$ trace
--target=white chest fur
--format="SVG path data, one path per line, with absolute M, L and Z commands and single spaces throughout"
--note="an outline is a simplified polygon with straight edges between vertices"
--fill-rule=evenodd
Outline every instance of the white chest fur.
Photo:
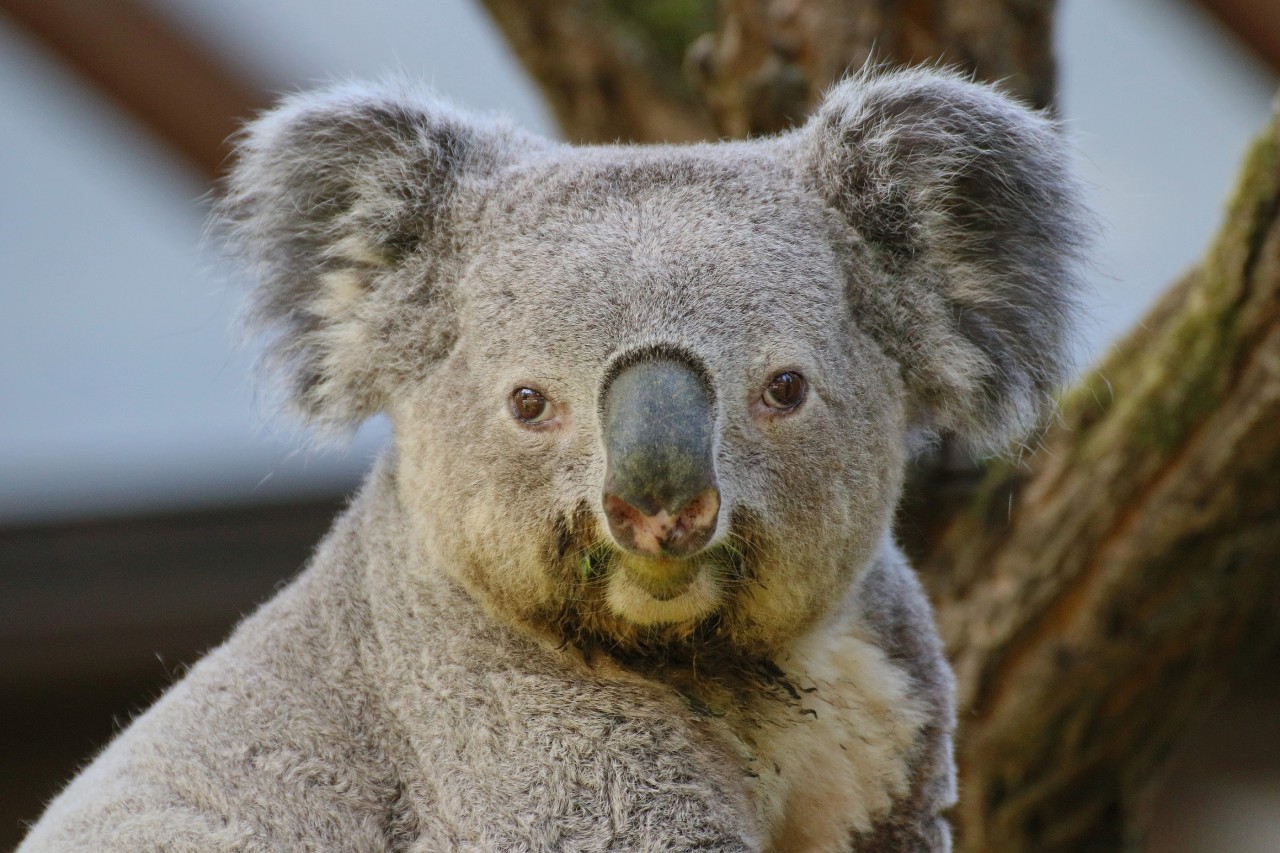
M 919 732 L 928 720 L 922 702 L 912 695 L 910 676 L 892 662 L 848 616 L 842 616 L 806 637 L 777 660 L 779 690 L 753 699 L 733 710 L 723 707 L 722 723 L 727 726 L 746 770 L 760 824 L 773 851 L 846 851 L 853 832 L 869 831 L 896 799 L 908 794 L 912 756 Z

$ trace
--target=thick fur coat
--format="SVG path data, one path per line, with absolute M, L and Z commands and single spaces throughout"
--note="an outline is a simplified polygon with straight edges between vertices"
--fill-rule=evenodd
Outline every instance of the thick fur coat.
M 402 86 L 348 87 L 292 98 L 247 129 L 219 216 L 257 282 L 255 318 L 295 407 L 318 426 L 345 429 L 380 411 L 390 416 L 395 442 L 305 571 L 143 714 L 57 798 L 21 851 L 254 850 L 683 850 L 946 851 L 951 846 L 945 811 L 954 802 L 953 685 L 926 599 L 889 533 L 908 455 L 932 434 L 950 433 L 977 450 L 998 449 L 1033 426 L 1061 370 L 1081 232 L 1076 193 L 1055 126 L 991 89 L 934 71 L 867 75 L 836 86 L 803 128 L 761 141 L 681 147 L 567 147 L 472 117 Z M 658 434 L 621 376 L 653 363 L 697 390 L 670 410 L 707 434 L 696 501 L 652 510 L 643 470 L 640 498 L 618 504 L 621 449 Z M 683 525 L 701 525 L 695 545 L 671 545 Z M 675 462 L 657 462 L 664 483 L 686 476 Z

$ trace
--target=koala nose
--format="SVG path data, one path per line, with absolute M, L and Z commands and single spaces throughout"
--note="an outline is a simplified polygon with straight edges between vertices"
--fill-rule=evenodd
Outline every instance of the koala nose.
M 697 551 L 707 544 L 714 532 L 720 504 L 720 497 L 717 489 L 710 487 L 673 512 L 664 507 L 655 514 L 647 514 L 615 494 L 605 492 L 604 505 L 612 534 L 619 543 L 631 550 L 647 556 L 684 557 Z
M 654 357 L 627 367 L 614 377 L 604 394 L 603 431 L 606 454 L 606 472 L 603 506 L 613 539 L 624 549 L 649 557 L 687 557 L 704 547 L 715 534 L 721 499 L 715 475 L 712 443 L 715 414 L 714 397 L 706 381 L 692 367 L 674 359 Z

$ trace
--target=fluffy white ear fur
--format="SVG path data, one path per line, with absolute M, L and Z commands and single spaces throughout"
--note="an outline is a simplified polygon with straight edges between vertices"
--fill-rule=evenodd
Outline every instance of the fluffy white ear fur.
M 455 201 L 468 186 L 482 181 L 522 149 L 539 144 L 503 123 L 466 115 L 433 97 L 400 82 L 375 86 L 345 84 L 317 93 L 295 95 L 248 126 L 238 140 L 236 156 L 217 215 L 231 247 L 256 280 L 249 319 L 251 330 L 269 338 L 266 365 L 284 384 L 292 406 L 319 426 L 349 428 L 381 409 L 397 375 L 443 354 L 452 340 L 449 301 L 441 283 L 450 263 Z
M 1023 107 L 993 88 L 930 69 L 853 77 L 832 88 L 814 117 L 799 131 L 802 169 L 814 187 L 852 228 L 848 239 L 862 245 L 849 252 L 849 299 L 862 327 L 902 364 L 922 429 L 955 434 L 976 451 L 998 450 L 1033 427 L 1068 364 L 1067 334 L 1079 290 L 1079 265 L 1089 230 L 1060 130 L 1049 118 Z

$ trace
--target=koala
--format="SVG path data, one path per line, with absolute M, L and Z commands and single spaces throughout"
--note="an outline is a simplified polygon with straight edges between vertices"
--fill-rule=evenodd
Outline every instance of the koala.
M 935 435 L 950 435 L 974 452 L 995 452 L 1033 428 L 1062 373 L 1078 287 L 1082 213 L 1064 144 L 1053 122 L 987 87 L 934 69 L 868 73 L 835 85 L 806 124 L 770 139 L 685 146 L 568 146 L 460 112 L 407 84 L 349 85 L 292 97 L 247 127 L 217 216 L 255 283 L 252 316 L 291 407 L 317 428 L 339 433 L 383 412 L 395 438 L 305 570 L 140 716 L 56 798 L 21 851 L 386 850 L 949 851 L 948 808 L 956 801 L 953 682 L 926 598 L 890 531 L 907 460 Z

